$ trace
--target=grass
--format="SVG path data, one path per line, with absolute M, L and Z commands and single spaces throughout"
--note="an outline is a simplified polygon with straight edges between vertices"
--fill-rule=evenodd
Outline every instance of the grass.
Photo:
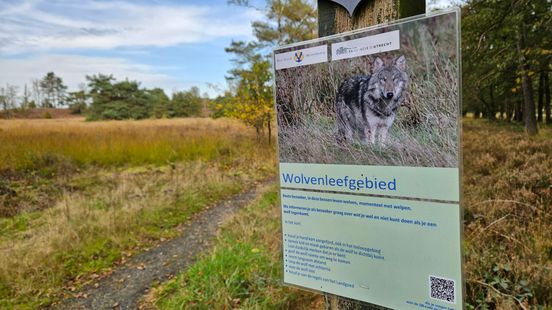
M 158 241 L 180 233 L 179 224 L 207 205 L 250 186 L 251 182 L 274 174 L 274 149 L 256 144 L 254 132 L 229 121 L 193 120 L 143 121 L 146 130 L 140 129 L 142 122 L 98 122 L 98 135 L 104 134 L 109 143 L 98 138 L 97 144 L 129 143 L 127 137 L 139 145 L 140 138 L 132 135 L 143 135 L 142 140 L 157 143 L 152 131 L 163 141 L 167 135 L 178 141 L 164 140 L 170 145 L 184 145 L 185 141 L 208 139 L 226 140 L 229 151 L 213 148 L 218 155 L 183 157 L 179 161 L 152 160 L 148 162 L 89 161 L 85 158 L 108 156 L 82 152 L 82 157 L 63 152 L 66 146 L 54 141 L 42 146 L 53 159 L 25 165 L 25 161 L 5 162 L 0 187 L 1 206 L 9 199 L 18 206 L 31 197 L 36 202 L 47 201 L 42 209 L 30 206 L 13 216 L 0 218 L 0 308 L 35 308 L 50 305 L 100 274 Z M 550 309 L 552 303 L 552 175 L 552 129 L 542 129 L 539 136 L 526 137 L 521 126 L 466 119 L 464 123 L 463 140 L 464 169 L 463 184 L 465 270 L 467 309 Z M 160 309 L 185 308 L 197 309 L 260 308 L 320 308 L 321 300 L 314 295 L 281 286 L 281 250 L 279 212 L 276 193 L 272 187 L 255 203 L 242 210 L 222 231 L 213 251 L 205 255 L 198 263 L 169 283 L 162 285 L 149 300 Z M 73 129 L 88 136 L 95 128 L 76 119 L 59 123 L 55 120 L 30 121 L 28 128 L 18 121 L 1 122 L 0 138 L 26 132 L 32 140 L 31 127 L 40 135 L 49 130 L 57 140 L 68 136 Z M 75 147 L 88 142 L 76 137 Z M 22 142 L 30 152 L 40 153 Z M 13 153 L 21 150 L 7 146 Z M 5 158 L 18 156 L 2 154 Z M 117 136 L 117 130 L 126 133 Z
M 81 118 L 56 120 L 0 120 L 0 216 L 12 216 L 23 211 L 32 211 L 46 208 L 54 203 L 62 193 L 63 189 L 71 191 L 75 188 L 88 188 L 91 184 L 68 182 L 67 178 L 88 167 L 138 167 L 146 165 L 167 165 L 178 162 L 191 161 L 216 162 L 225 167 L 230 167 L 236 158 L 254 161 L 258 158 L 266 158 L 272 154 L 271 148 L 259 148 L 255 134 L 243 125 L 232 120 L 192 119 L 151 120 L 137 122 L 131 121 L 84 122 Z
M 226 120 L 196 120 L 85 123 L 79 120 L 49 121 L 2 121 L 0 135 L 2 141 L 18 142 L 18 147 L 7 144 L 8 154 L 2 152 L 4 175 L 9 177 L 1 180 L 6 194 L 0 193 L 0 202 L 5 207 L 24 205 L 25 193 L 30 191 L 37 201 L 47 201 L 42 208 L 20 208 L 13 216 L 0 218 L 0 308 L 35 308 L 47 306 L 66 296 L 101 273 L 109 272 L 112 266 L 164 239 L 173 237 L 181 233 L 181 224 L 206 206 L 249 187 L 255 182 L 274 174 L 273 148 L 256 143 L 254 132 L 237 123 Z M 20 158 L 52 158 L 47 161 L 8 160 Z M 32 140 L 39 142 L 34 149 Z
M 46 120 L 0 120 L 0 144 L 2 148 L 0 155 L 0 170 L 12 169 L 23 170 L 33 170 L 48 160 L 62 158 L 79 166 L 91 165 L 110 166 L 156 164 L 189 160 L 218 160 L 248 152 L 256 147 L 254 135 L 245 126 L 229 120 L 195 119 L 184 119 L 133 121 L 84 122 L 80 119 Z
M 277 202 L 277 191 L 273 186 L 263 194 L 260 199 L 243 209 L 228 223 L 222 229 L 213 251 L 202 258 L 188 270 L 169 282 L 162 285 L 148 298 L 150 305 L 162 309 L 229 309 L 233 308 L 248 309 L 311 309 L 320 305 L 320 300 L 316 295 L 291 288 L 281 287 L 282 267 L 280 255 L 281 241 L 281 227 L 278 220 L 280 212 Z
M 524 134 L 521 126 L 513 125 L 499 125 L 483 121 L 465 120 L 464 125 L 464 168 L 463 189 L 464 197 L 465 266 L 467 282 L 467 297 L 470 309 L 510 309 L 524 307 L 528 309 L 539 305 L 548 310 L 552 306 L 552 193 L 552 131 L 544 128 L 539 136 L 529 137 Z
M 552 199 L 552 129 L 543 129 L 539 136 L 529 137 L 524 134 L 521 126 L 465 119 L 464 123 L 463 140 L 464 158 L 463 197 L 465 238 L 464 242 L 467 309 L 551 309 L 552 302 Z M 158 309 L 226 309 L 235 308 L 252 309 L 305 307 L 322 309 L 321 299 L 312 294 L 282 287 L 279 283 L 282 275 L 281 263 L 280 217 L 275 192 L 268 192 L 260 201 L 244 210 L 229 224 L 224 228 L 214 250 L 174 280 L 161 286 L 150 300 Z

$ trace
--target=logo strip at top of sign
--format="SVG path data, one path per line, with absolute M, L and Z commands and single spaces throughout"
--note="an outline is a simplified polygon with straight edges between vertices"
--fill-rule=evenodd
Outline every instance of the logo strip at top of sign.
M 400 37 L 399 30 L 374 35 L 346 41 L 338 43 L 332 44 L 332 61 L 379 53 L 400 49 Z
M 308 65 L 325 62 L 329 61 L 328 60 L 328 50 L 327 45 L 322 45 L 303 49 L 298 49 L 294 51 L 276 54 L 275 55 L 275 69 L 277 70 Z

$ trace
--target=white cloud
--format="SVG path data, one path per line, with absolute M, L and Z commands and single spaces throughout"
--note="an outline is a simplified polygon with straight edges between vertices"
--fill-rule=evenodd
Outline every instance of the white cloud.
M 466 0 L 427 0 L 426 3 L 428 12 L 430 11 L 447 8 L 456 6 L 460 6 L 464 4 Z
M 144 3 L 133 3 L 125 1 L 94 1 L 90 0 L 53 2 L 27 0 L 13 4 L 0 4 L 0 54 L 14 54 L 37 51 L 48 51 L 60 49 L 110 49 L 120 47 L 136 47 L 143 46 L 164 47 L 180 44 L 204 42 L 224 37 L 251 37 L 250 21 L 261 17 L 256 10 L 231 7 L 224 5 L 214 7 L 195 5 Z
M 107 74 L 112 74 L 118 80 L 130 79 L 140 81 L 142 86 L 149 88 L 160 87 L 170 94 L 173 89 L 181 90 L 188 88 L 193 85 L 186 85 L 171 76 L 158 72 L 151 66 L 129 62 L 128 60 L 121 58 L 116 58 L 94 57 L 70 55 L 43 55 L 35 57 L 29 58 L 5 59 L 0 59 L 0 67 L 4 73 L 0 75 L 0 85 L 6 85 L 6 83 L 18 86 L 21 94 L 22 88 L 26 83 L 30 88 L 31 84 L 31 79 L 39 79 L 45 76 L 46 72 L 53 71 L 56 75 L 60 76 L 68 87 L 70 91 L 77 90 L 80 83 L 86 83 L 85 75 L 91 75 L 100 73 Z

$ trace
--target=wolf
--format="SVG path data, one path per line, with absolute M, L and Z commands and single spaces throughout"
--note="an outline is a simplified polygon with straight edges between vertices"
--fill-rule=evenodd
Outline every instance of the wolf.
M 367 145 L 371 143 L 374 144 L 378 142 L 384 144 L 387 138 L 387 134 L 395 119 L 397 111 L 403 99 L 408 82 L 408 76 L 406 72 L 406 58 L 402 55 L 395 58 L 387 58 L 383 60 L 378 56 L 374 61 L 372 67 L 372 75 L 366 74 L 347 79 L 341 83 L 336 96 L 336 108 L 338 133 L 340 141 L 352 142 L 356 132 L 362 143 Z

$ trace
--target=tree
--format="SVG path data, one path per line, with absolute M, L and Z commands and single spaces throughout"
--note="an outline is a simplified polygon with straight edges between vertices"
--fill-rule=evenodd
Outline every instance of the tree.
M 172 116 L 179 117 L 184 117 L 199 116 L 203 107 L 203 100 L 197 87 L 193 87 L 186 91 L 176 92 L 172 94 L 171 104 Z
M 501 115 L 506 114 L 506 119 L 523 120 L 527 133 L 535 135 L 538 131 L 535 114 L 534 89 L 534 77 L 550 71 L 550 60 L 552 53 L 552 41 L 550 36 L 542 36 L 551 29 L 550 7 L 546 0 L 469 0 L 462 10 L 463 75 L 464 89 L 463 87 L 464 107 L 478 114 L 481 112 L 489 118 L 494 119 L 497 112 Z
M 233 41 L 225 51 L 234 55 L 233 61 L 234 67 L 228 73 L 227 80 L 234 96 L 234 100 L 225 100 L 225 104 L 227 116 L 237 118 L 254 127 L 259 135 L 263 132 L 263 128 L 267 128 L 268 139 L 271 143 L 271 128 L 273 116 L 273 104 L 269 54 L 270 48 L 276 45 L 290 43 L 314 38 L 316 26 L 316 11 L 310 2 L 303 0 L 267 0 L 265 8 L 255 8 L 265 14 L 265 20 L 252 22 L 252 27 L 256 40 L 251 42 Z M 230 0 L 228 3 L 243 6 L 252 7 L 251 2 L 247 0 Z
M 547 72 L 544 77 L 544 104 L 545 114 L 546 124 L 548 125 L 552 125 L 552 103 L 550 89 L 551 86 L 549 80 L 549 73 Z
M 31 96 L 27 86 L 27 84 L 25 84 L 22 96 L 21 107 L 23 109 L 28 109 L 32 106 L 30 98 Z
M 72 114 L 82 114 L 86 111 L 87 107 L 87 102 L 88 96 L 84 90 L 80 90 L 73 92 L 69 92 L 66 98 L 66 101 Z
M 145 89 L 140 88 L 140 82 L 127 80 L 116 82 L 112 75 L 108 75 L 98 74 L 99 75 L 85 76 L 88 82 L 89 94 L 92 100 L 88 117 L 89 120 L 108 119 L 142 119 L 151 116 L 151 102 L 148 94 Z
M 102 119 L 103 112 L 107 109 L 107 105 L 112 99 L 114 97 L 112 81 L 116 79 L 111 75 L 97 74 L 99 75 L 86 76 L 86 80 L 88 81 L 89 95 L 92 100 L 90 108 L 90 112 L 89 119 Z
M 153 117 L 158 118 L 164 118 L 173 117 L 174 113 L 171 108 L 171 103 L 169 98 L 161 88 L 153 88 L 155 89 L 147 90 L 148 94 L 151 101 Z
M 17 86 L 6 84 L 6 86 L 4 87 L 0 87 L 0 105 L 2 108 L 6 117 L 10 117 L 10 110 L 16 107 L 17 101 Z
M 64 104 L 64 98 L 65 92 L 67 88 L 63 83 L 62 79 L 54 74 L 54 72 L 48 72 L 44 78 L 40 82 L 40 87 L 44 94 L 45 94 L 46 98 L 43 102 L 43 107 L 57 107 Z
M 274 116 L 272 94 L 271 75 L 269 70 L 271 65 L 268 60 L 257 59 L 251 66 L 251 70 L 242 70 L 240 73 L 233 104 L 227 109 L 227 115 L 238 119 L 255 128 L 258 136 L 260 136 L 265 128 L 267 129 L 268 141 L 271 144 L 271 121 Z
M 36 79 L 33 79 L 32 82 L 32 95 L 35 106 L 43 106 L 43 98 L 42 89 L 40 86 L 40 80 Z

